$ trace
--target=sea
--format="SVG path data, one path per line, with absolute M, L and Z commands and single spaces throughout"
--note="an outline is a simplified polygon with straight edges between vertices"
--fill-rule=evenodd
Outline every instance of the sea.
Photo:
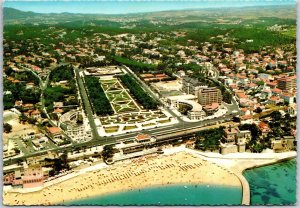
M 189 0 L 180 1 L 176 0 L 134 0 L 92 0 L 62 1 L 32 0 L 5 0 L 4 7 L 9 7 L 25 11 L 30 11 L 38 13 L 61 13 L 65 12 L 72 13 L 79 13 L 115 14 L 124 14 L 133 13 L 152 12 L 163 11 L 178 10 L 211 8 L 256 6 L 273 5 L 296 5 L 296 0 L 246 0 Z
M 244 175 L 248 182 L 249 182 L 251 195 L 251 205 L 288 205 L 296 203 L 296 179 L 297 175 L 296 170 L 296 159 L 291 160 L 257 168 L 245 171 Z
M 123 205 L 121 206 L 129 205 L 133 205 L 144 206 L 151 205 L 155 206 L 162 205 L 160 206 L 169 205 L 191 205 L 239 205 L 242 199 L 242 188 L 238 187 L 223 186 L 207 185 L 184 185 L 172 185 L 152 187 L 129 191 L 116 193 L 103 196 L 94 197 L 65 203 L 64 205 Z
M 238 187 L 207 185 L 172 185 L 152 187 L 99 196 L 66 202 L 64 205 L 140 205 L 138 206 L 147 205 L 214 205 L 240 205 L 242 200 L 242 188 Z M 245 171 L 244 174 L 250 185 L 251 199 L 251 205 L 290 205 L 296 203 L 296 159 L 286 161 Z

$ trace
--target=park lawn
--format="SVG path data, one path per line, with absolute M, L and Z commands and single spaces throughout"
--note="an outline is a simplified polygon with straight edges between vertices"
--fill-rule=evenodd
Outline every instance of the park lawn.
M 146 124 L 142 124 L 143 127 L 152 126 L 156 124 L 154 123 L 150 123 Z
M 121 89 L 118 91 L 106 91 L 106 94 L 111 96 L 115 96 L 119 94 L 120 94 L 121 90 Z
M 160 115 L 159 116 L 157 115 L 159 118 L 166 118 L 168 117 L 164 114 Z
M 137 111 L 139 109 L 136 108 L 125 107 L 121 108 L 118 112 L 122 113 L 129 112 Z
M 111 123 L 105 118 L 104 119 L 100 119 L 100 120 L 102 124 L 103 125 L 107 125 Z
M 120 126 L 113 126 L 109 127 L 104 127 L 105 132 L 108 133 L 114 133 L 118 131 L 119 127 Z
M 104 91 L 107 91 L 109 89 L 109 85 L 103 84 L 101 82 L 101 85 Z
M 100 80 L 101 83 L 106 84 L 111 84 L 117 82 L 117 79 L 109 79 L 107 80 Z
M 130 97 L 128 95 L 125 91 L 122 91 L 120 94 L 120 92 L 117 94 L 112 95 L 114 96 L 114 98 L 113 102 L 124 101 L 131 101 Z
M 130 100 L 132 100 L 129 95 L 126 91 L 123 91 L 122 93 L 122 97 L 125 99 Z
M 115 103 L 113 102 L 112 104 L 114 108 L 117 112 L 118 113 L 132 112 L 137 111 L 139 110 L 135 104 L 131 101 L 127 102 L 123 101 L 125 102 Z
M 114 96 L 110 94 L 106 93 L 106 95 L 109 101 L 110 101 L 111 103 L 114 98 Z
M 131 107 L 133 108 L 137 107 L 136 104 L 132 101 L 131 100 L 128 104 L 130 108 Z
M 121 111 L 122 107 L 119 105 L 114 103 L 112 104 L 117 113 L 119 113 Z
M 120 90 L 122 90 L 123 89 L 119 82 L 115 79 L 113 80 L 100 80 L 100 82 L 102 86 L 105 91 Z
M 119 90 L 117 91 L 112 91 L 106 92 L 107 97 L 109 98 L 110 102 L 132 102 L 132 101 L 128 94 L 124 91 Z
M 122 129 L 125 130 L 129 130 L 136 129 L 138 127 L 134 125 L 135 126 L 126 126 Z

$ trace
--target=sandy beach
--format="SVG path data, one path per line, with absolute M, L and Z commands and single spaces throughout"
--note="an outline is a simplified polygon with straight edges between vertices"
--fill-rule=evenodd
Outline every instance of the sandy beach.
M 61 203 L 72 200 L 76 200 L 93 196 L 141 188 L 149 186 L 172 184 L 208 184 L 232 186 L 237 186 L 241 187 L 241 183 L 238 177 L 233 173 L 225 168 L 218 165 L 207 160 L 185 152 L 181 152 L 168 155 L 156 155 L 136 159 L 112 165 L 108 167 L 90 171 L 65 181 L 46 187 L 41 190 L 29 193 L 21 193 L 4 191 L 3 196 L 3 203 L 6 205 L 52 205 Z

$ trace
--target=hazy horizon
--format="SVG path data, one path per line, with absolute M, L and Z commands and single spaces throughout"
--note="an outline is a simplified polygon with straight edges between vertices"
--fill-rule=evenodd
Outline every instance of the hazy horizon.
M 149 12 L 172 11 L 212 8 L 247 7 L 252 6 L 275 6 L 292 5 L 296 5 L 296 1 L 292 0 L 257 1 L 253 0 L 244 1 L 236 0 L 226 0 L 206 1 L 208 0 L 200 1 L 117 1 L 119 0 L 111 1 L 35 1 L 14 1 L 10 0 L 3 3 L 3 6 L 16 9 L 23 11 L 29 11 L 39 13 L 70 13 L 93 14 L 119 14 L 142 13 Z

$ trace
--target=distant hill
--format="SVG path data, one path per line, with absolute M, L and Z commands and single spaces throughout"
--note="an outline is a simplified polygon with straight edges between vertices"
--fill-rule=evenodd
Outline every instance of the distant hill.
M 32 12 L 26 12 L 12 8 L 6 7 L 4 7 L 3 10 L 3 14 L 4 20 L 19 19 L 35 17 L 40 15 L 40 14 Z
M 60 13 L 43 13 L 27 12 L 7 7 L 4 7 L 3 11 L 4 19 L 5 23 L 32 23 L 52 21 L 59 22 L 65 22 L 83 20 L 87 21 L 90 20 L 105 20 L 114 21 L 114 18 L 136 18 L 140 20 L 167 19 L 172 19 L 172 21 L 178 21 L 191 22 L 208 17 L 215 19 L 220 18 L 227 18 L 256 19 L 262 17 L 271 17 L 287 19 L 296 19 L 296 6 L 292 5 L 283 5 L 281 6 L 259 6 L 235 8 L 227 8 L 226 10 L 219 8 L 214 8 L 182 10 L 171 11 L 151 12 L 141 13 L 119 14 L 90 14 L 70 13 L 66 12 Z

